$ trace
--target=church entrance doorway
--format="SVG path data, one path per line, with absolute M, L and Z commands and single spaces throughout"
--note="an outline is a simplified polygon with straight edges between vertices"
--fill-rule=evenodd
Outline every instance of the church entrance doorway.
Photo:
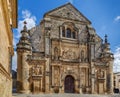
M 75 91 L 75 85 L 74 78 L 70 75 L 69 75 L 65 77 L 64 88 L 64 92 L 67 93 L 74 93 Z

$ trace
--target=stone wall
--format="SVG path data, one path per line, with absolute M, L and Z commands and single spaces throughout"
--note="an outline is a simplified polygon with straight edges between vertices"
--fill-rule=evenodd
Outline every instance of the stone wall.
M 14 52 L 13 47 L 13 36 L 12 32 L 11 27 L 15 27 L 17 26 L 16 23 L 17 19 L 15 18 L 17 15 L 16 16 L 16 11 L 14 11 L 18 8 L 16 8 L 17 4 L 16 0 L 0 0 L 0 97 L 11 97 L 12 95 L 12 80 L 10 72 L 11 64 L 11 57 L 12 57 Z M 13 16 L 14 19 L 13 21 L 12 19 L 12 15 Z M 11 14 L 14 14 L 14 16 L 13 15 Z M 13 10 L 12 8 L 13 6 Z
M 4 19 L 4 14 L 2 13 L 3 11 L 1 5 L 0 7 L 0 25 L 1 23 L 0 30 L 0 63 L 3 64 L 4 68 L 6 68 L 7 71 L 8 69 L 8 65 L 9 59 L 7 58 L 9 58 L 8 54 L 9 56 L 8 49 L 9 43 L 7 30 L 6 29 L 6 25 Z M 1 1 L 2 0 L 0 0 L 0 1 Z M 3 59 L 4 59 L 4 60 L 3 61 Z
M 12 85 L 11 80 L 7 79 L 4 75 L 0 74 L 1 79 L 0 80 L 0 97 L 11 97 L 12 95 L 11 94 L 12 90 L 11 85 Z
M 0 24 L 1 24 L 0 29 L 0 97 L 11 97 L 12 93 L 12 86 L 11 88 L 12 84 L 10 76 L 10 73 L 8 76 L 8 72 L 10 72 L 10 65 L 9 61 L 10 63 L 9 58 L 10 58 L 9 55 L 9 48 L 10 44 L 9 46 L 10 41 L 9 43 L 9 38 L 6 26 L 6 22 L 3 20 L 5 20 L 3 10 L 3 5 L 1 5 L 3 3 L 1 3 L 2 1 L 0 0 Z

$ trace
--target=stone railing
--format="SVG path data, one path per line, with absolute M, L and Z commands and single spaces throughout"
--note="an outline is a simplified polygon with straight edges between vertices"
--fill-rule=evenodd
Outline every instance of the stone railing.
M 37 56 L 34 56 L 28 55 L 28 60 L 47 60 L 45 58 Z

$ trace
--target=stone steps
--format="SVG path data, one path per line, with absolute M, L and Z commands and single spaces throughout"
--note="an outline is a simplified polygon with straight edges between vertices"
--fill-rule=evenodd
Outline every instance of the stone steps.
M 120 94 L 109 95 L 105 95 L 91 94 L 69 94 L 71 93 L 67 94 L 68 93 L 64 94 L 33 94 L 35 95 L 31 94 L 13 94 L 13 97 L 120 97 Z

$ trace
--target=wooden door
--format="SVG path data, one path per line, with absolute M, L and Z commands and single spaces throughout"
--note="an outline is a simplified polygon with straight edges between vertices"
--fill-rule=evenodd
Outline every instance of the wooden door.
M 69 76 L 66 76 L 64 84 L 64 92 L 67 93 L 74 93 L 75 91 L 74 78 L 72 76 L 68 75 Z

